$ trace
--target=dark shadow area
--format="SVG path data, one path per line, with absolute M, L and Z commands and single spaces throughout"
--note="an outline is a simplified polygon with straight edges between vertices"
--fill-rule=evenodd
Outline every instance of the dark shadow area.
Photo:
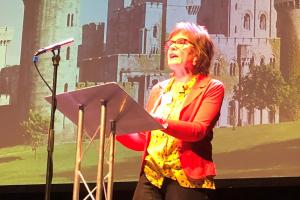
M 0 163 L 4 163 L 11 162 L 17 160 L 21 160 L 21 157 L 17 156 L 12 156 L 8 157 L 4 157 L 0 158 Z
M 17 120 L 15 107 L 14 107 L 10 105 L 5 105 L 7 106 L 0 106 L 0 114 L 1 112 L 0 119 L 0 136 L 1 138 L 0 143 L 0 147 L 4 147 L 13 146 L 17 144 L 22 144 L 24 139 L 22 135 L 18 129 L 19 125 Z
M 260 180 L 256 179 L 234 180 L 225 179 L 221 180 L 216 180 L 217 186 L 218 186 L 213 195 L 213 200 L 264 200 L 268 199 L 275 200 L 296 200 L 300 199 L 300 178 L 277 178 L 273 179 L 264 179 Z M 44 191 L 45 185 L 21 185 L 17 186 L 0 186 L 0 199 L 9 200 L 40 200 L 44 199 Z M 114 186 L 113 200 L 131 200 L 137 182 L 116 182 Z M 56 200 L 61 200 L 72 199 L 73 184 L 53 184 L 51 192 L 51 199 Z M 81 185 L 80 192 L 80 199 L 84 199 L 87 193 L 83 185 Z M 94 183 L 90 186 L 95 187 Z M 267 184 L 263 186 L 259 184 Z M 280 182 L 280 184 L 275 184 Z

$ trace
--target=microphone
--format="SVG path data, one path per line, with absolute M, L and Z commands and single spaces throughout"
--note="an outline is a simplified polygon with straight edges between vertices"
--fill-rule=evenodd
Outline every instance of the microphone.
M 69 39 L 56 43 L 40 49 L 34 54 L 34 56 L 38 56 L 39 55 L 47 52 L 50 51 L 58 49 L 62 48 L 61 47 L 69 45 L 74 42 L 74 39 L 73 38 L 69 38 Z

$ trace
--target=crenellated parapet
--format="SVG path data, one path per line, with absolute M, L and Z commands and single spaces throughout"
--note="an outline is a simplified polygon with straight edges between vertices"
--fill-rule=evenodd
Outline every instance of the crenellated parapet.
M 89 31 L 87 32 L 97 31 L 101 30 L 105 28 L 105 23 L 103 22 L 98 23 L 100 24 L 91 23 L 83 25 L 83 31 Z
M 219 35 L 215 34 L 217 35 L 211 35 L 211 37 L 216 45 L 229 45 L 233 46 L 238 44 L 253 45 L 266 45 L 278 42 L 279 38 L 269 38 L 265 37 L 260 38 L 246 37 L 226 37 L 223 35 Z
M 300 76 L 300 60 L 299 62 L 300 48 L 300 0 L 275 0 L 275 7 L 277 11 L 277 34 L 279 38 L 280 36 L 281 42 L 281 51 L 280 49 L 281 57 L 281 70 L 283 75 L 286 80 L 288 80 L 294 76 Z

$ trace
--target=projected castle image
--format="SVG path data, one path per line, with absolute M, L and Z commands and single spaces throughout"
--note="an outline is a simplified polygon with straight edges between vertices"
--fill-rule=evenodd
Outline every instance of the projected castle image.
M 74 37 L 74 42 L 68 46 L 63 46 L 60 50 L 61 59 L 59 63 L 57 93 L 69 92 L 109 82 L 116 82 L 143 107 L 146 105 L 150 91 L 155 84 L 170 77 L 170 70 L 166 64 L 164 44 L 176 22 L 187 21 L 206 26 L 215 46 L 215 53 L 210 68 L 210 76 L 223 82 L 225 87 L 225 94 L 219 119 L 214 130 L 213 151 L 218 171 L 218 178 L 229 178 L 286 177 L 299 176 L 299 139 L 300 99 L 299 40 L 300 32 L 299 19 L 300 1 L 296 0 L 106 0 L 92 0 L 92 4 L 84 0 L 15 0 L 24 13 L 13 11 L 23 19 L 18 26 L 10 26 L 16 19 L 2 18 L 5 23 L 0 24 L 0 151 L 0 169 L 7 175 L 0 184 L 28 184 L 36 176 L 35 183 L 42 183 L 44 175 L 43 165 L 45 161 L 46 138 L 37 145 L 36 151 L 38 159 L 33 159 L 33 149 L 21 123 L 28 121 L 31 113 L 37 114 L 47 121 L 50 117 L 51 106 L 44 98 L 52 94 L 39 76 L 34 66 L 32 58 L 38 49 Z M 65 116 L 57 110 L 55 117 L 55 156 L 61 158 L 54 182 L 63 183 L 72 181 L 74 159 L 70 154 L 75 155 L 77 127 Z M 116 171 L 120 172 L 117 180 L 136 181 L 140 155 L 127 149 L 116 142 L 118 153 Z M 253 71 L 259 69 L 268 69 L 283 81 L 275 81 L 261 72 L 262 85 L 256 83 L 257 92 L 245 95 L 240 92 L 245 78 L 253 75 Z M 38 56 L 37 66 L 48 83 L 52 87 L 53 70 L 52 55 L 50 51 Z M 254 103 L 248 107 L 243 100 L 255 97 L 259 102 L 261 91 L 269 94 L 271 100 L 278 97 L 269 92 L 284 91 L 280 101 L 269 105 L 262 101 L 263 106 L 259 107 Z M 89 148 L 87 152 L 87 165 L 82 167 L 91 175 L 96 171 L 97 156 L 94 148 Z M 16 174 L 13 167 L 22 165 L 31 173 Z M 11 54 L 20 56 L 17 62 L 9 63 Z M 46 137 L 48 131 L 45 125 L 39 136 Z M 11 53 L 15 41 L 18 41 L 19 49 Z M 0 9 L 13 1 L 6 1 Z M 85 137 L 84 142 L 88 143 L 90 138 Z M 277 87 L 281 82 L 283 87 Z M 19 181 L 21 174 L 23 179 Z
M 12 81 L 8 84 L 19 86 L 5 93 L 11 93 L 10 102 L 4 112 L 15 120 L 12 130 L 22 121 L 26 118 L 30 109 L 43 113 L 46 117 L 49 113 L 49 104 L 44 101 L 44 97 L 50 94 L 35 71 L 32 62 L 32 56 L 36 50 L 57 41 L 72 37 L 76 38 L 73 46 L 62 48 L 57 93 L 64 92 L 88 86 L 112 81 L 119 82 L 141 105 L 145 105 L 150 90 L 154 84 L 169 77 L 169 70 L 160 65 L 162 18 L 163 10 L 162 1 L 146 0 L 125 1 L 121 0 L 108 1 L 107 24 L 102 22 L 97 25 L 93 23 L 82 26 L 82 31 L 79 24 L 80 6 L 79 1 L 65 0 L 61 2 L 43 0 L 38 3 L 28 0 L 24 0 L 24 17 L 20 66 L 8 67 L 0 72 Z M 211 68 L 211 75 L 223 81 L 226 86 L 226 92 L 219 121 L 216 127 L 225 127 L 277 123 L 281 120 L 278 106 L 273 110 L 266 108 L 262 110 L 254 109 L 250 110 L 243 107 L 237 100 L 233 99 L 234 89 L 253 66 L 267 65 L 281 71 L 286 79 L 298 72 L 297 58 L 292 56 L 297 54 L 299 43 L 291 42 L 292 38 L 298 38 L 296 20 L 298 1 L 268 0 L 242 0 L 220 1 L 216 0 L 204 1 L 185 1 L 169 0 L 167 8 L 166 33 L 178 21 L 191 21 L 206 26 L 212 37 L 217 50 Z M 49 54 L 40 56 L 39 67 L 46 80 L 51 83 L 52 75 L 52 68 Z M 74 126 L 59 113 L 57 119 L 57 132 L 74 132 Z M 285 22 L 291 24 L 290 29 L 282 28 Z M 291 34 L 282 34 L 283 30 Z M 14 72 L 8 73 L 10 67 Z M 11 76 L 17 77 L 12 80 Z M 62 3 L 66 6 L 61 7 Z
M 276 18 L 277 16 L 273 1 L 265 0 L 267 1 L 222 1 L 223 3 L 216 1 L 196 1 L 181 7 L 171 7 L 177 2 L 173 1 L 168 1 L 167 19 L 167 27 L 174 23 L 172 20 L 173 9 L 182 14 L 182 20 L 188 20 L 196 22 L 207 27 L 211 35 L 218 50 L 211 68 L 211 74 L 226 83 L 227 89 L 218 126 L 222 127 L 227 126 L 246 125 L 275 123 L 279 123 L 279 113 L 277 108 L 275 112 L 267 109 L 263 110 L 262 119 L 260 119 L 260 110 L 248 110 L 240 106 L 238 102 L 232 99 L 233 93 L 233 86 L 238 84 L 240 78 L 248 72 L 252 65 L 270 65 L 279 70 L 280 58 L 280 40 L 276 36 Z M 84 67 L 80 68 L 85 75 L 87 80 L 96 82 L 107 81 L 107 76 L 96 80 L 95 75 L 92 71 L 98 70 L 103 70 L 103 74 L 114 74 L 111 81 L 126 82 L 139 82 L 138 99 L 139 103 L 143 104 L 153 83 L 168 77 L 167 69 L 161 70 L 159 64 L 161 19 L 156 16 L 161 16 L 162 12 L 162 3 L 155 1 L 134 1 L 129 5 L 123 5 L 121 1 L 111 1 L 108 6 L 108 17 L 106 50 L 100 60 L 96 58 L 92 61 L 84 61 Z M 192 8 L 198 12 L 189 12 Z

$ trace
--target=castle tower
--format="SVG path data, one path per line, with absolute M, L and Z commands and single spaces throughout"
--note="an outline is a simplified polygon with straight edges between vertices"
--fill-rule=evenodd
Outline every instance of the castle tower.
M 117 44 L 119 37 L 119 31 L 121 31 L 116 28 L 118 26 L 117 22 L 119 22 L 120 15 L 120 11 L 124 9 L 124 0 L 117 0 L 113 1 L 108 1 L 107 24 L 106 45 L 106 54 L 113 54 L 118 53 L 120 52 L 115 52 L 117 48 L 118 44 Z
M 161 47 L 162 15 L 163 6 L 162 0 L 131 0 L 131 5 L 129 0 L 116 0 L 112 1 L 108 1 L 107 34 L 106 41 L 106 55 L 113 54 L 128 53 L 135 54 L 160 54 Z M 167 0 L 167 9 L 166 32 L 169 33 L 176 23 L 180 21 L 185 21 L 196 22 L 196 15 L 200 7 L 200 0 L 189 1 Z M 179 6 L 173 6 L 175 5 L 181 5 Z
M 44 99 L 45 96 L 51 95 L 49 90 L 38 75 L 32 64 L 32 59 L 34 52 L 40 48 L 72 37 L 75 41 L 71 46 L 62 48 L 60 52 L 61 59 L 58 71 L 57 93 L 73 90 L 75 89 L 78 77 L 77 58 L 77 54 L 78 46 L 81 42 L 81 36 L 80 32 L 81 28 L 79 22 L 79 0 L 43 0 L 39 1 L 31 0 L 23 0 L 24 6 L 24 14 L 23 31 L 21 55 L 20 85 L 19 89 L 21 94 L 19 98 L 19 106 L 22 118 L 25 118 L 30 108 L 31 109 L 41 111 L 46 117 L 50 111 L 50 106 Z M 38 66 L 41 73 L 50 86 L 52 86 L 53 72 L 53 68 L 51 58 L 53 53 L 49 52 L 39 56 Z M 56 126 L 58 130 L 64 126 L 63 120 L 60 120 L 63 116 L 55 115 L 59 118 L 56 122 L 61 123 Z
M 104 49 L 104 34 L 105 24 L 103 23 L 96 24 L 94 23 L 89 23 L 91 24 L 86 24 L 82 26 L 82 43 L 78 48 L 78 60 L 80 60 L 88 58 L 99 57 L 103 55 Z
M 95 75 L 95 71 L 91 70 L 90 69 L 88 65 L 87 67 L 88 64 L 83 62 L 84 59 L 95 58 L 97 58 L 103 56 L 104 52 L 104 35 L 105 25 L 104 23 L 100 23 L 96 25 L 95 23 L 89 23 L 91 24 L 87 24 L 83 25 L 82 30 L 82 43 L 78 48 L 78 59 L 77 57 L 78 66 L 80 69 L 80 74 L 79 81 L 84 81 L 89 80 L 89 77 Z
M 281 57 L 281 71 L 283 75 L 286 80 L 290 79 L 293 76 L 300 76 L 300 58 L 299 60 L 300 52 L 300 0 L 275 0 L 275 8 L 277 11 L 277 33 L 281 40 L 281 51 L 280 49 Z

